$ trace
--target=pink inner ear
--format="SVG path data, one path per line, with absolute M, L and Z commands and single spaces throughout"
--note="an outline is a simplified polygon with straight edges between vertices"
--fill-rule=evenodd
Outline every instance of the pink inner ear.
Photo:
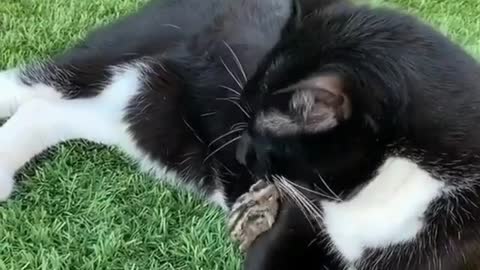
M 301 119 L 300 123 L 304 130 L 308 132 L 320 132 L 335 127 L 341 121 L 350 117 L 351 113 L 350 101 L 345 93 L 343 81 L 338 75 L 330 73 L 314 76 L 299 83 L 289 88 L 297 89 L 291 98 L 290 105 L 292 112 L 297 115 L 297 119 Z
M 312 111 L 318 111 L 318 107 L 328 106 L 332 109 L 337 119 L 341 120 L 349 118 L 351 114 L 351 104 L 349 99 L 345 92 L 343 79 L 339 75 L 332 73 L 327 73 L 314 76 L 298 84 L 298 88 L 307 90 L 313 95 L 315 100 Z
M 327 91 L 335 95 L 339 96 L 344 95 L 344 84 L 342 80 L 338 75 L 331 73 L 326 73 L 328 74 L 323 74 L 312 77 L 304 81 L 300 82 L 300 87 L 304 89 L 322 89 Z

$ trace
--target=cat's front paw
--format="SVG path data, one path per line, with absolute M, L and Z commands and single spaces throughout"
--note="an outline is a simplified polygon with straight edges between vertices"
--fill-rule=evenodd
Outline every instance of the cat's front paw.
M 237 199 L 231 210 L 228 222 L 228 226 L 230 230 L 230 235 L 233 240 L 239 242 L 241 251 L 244 251 L 263 233 L 269 230 L 273 225 L 275 221 L 279 207 L 279 193 L 275 186 L 264 181 L 260 180 L 250 188 L 249 192 L 244 194 Z
M 0 171 L 0 202 L 5 201 L 9 198 L 13 191 L 14 187 L 14 180 L 11 174 L 6 173 L 1 170 Z

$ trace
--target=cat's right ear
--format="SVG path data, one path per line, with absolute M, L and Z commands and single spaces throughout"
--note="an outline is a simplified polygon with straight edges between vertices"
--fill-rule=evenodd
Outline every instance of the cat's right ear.
M 293 32 L 297 30 L 301 26 L 303 18 L 303 14 L 301 4 L 299 0 L 291 0 L 291 12 L 290 17 L 285 26 L 282 35 L 284 36 L 288 35 Z

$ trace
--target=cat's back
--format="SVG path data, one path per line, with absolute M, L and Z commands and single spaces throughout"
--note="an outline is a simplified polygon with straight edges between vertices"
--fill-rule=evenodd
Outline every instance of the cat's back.
M 134 58 L 159 54 L 198 33 L 212 23 L 214 18 L 224 13 L 233 0 L 152 0 L 134 12 L 121 18 L 113 23 L 102 26 L 91 32 L 80 42 L 66 52 L 60 55 L 58 61 L 69 62 L 80 62 L 92 55 L 96 55 L 98 61 L 110 62 L 115 61 L 123 61 Z
M 238 0 L 229 2 L 224 12 L 215 17 L 210 25 L 195 35 L 191 40 L 186 43 L 190 53 L 196 55 L 202 55 L 206 54 L 210 55 L 211 59 L 221 59 L 226 62 L 230 69 L 236 64 L 231 63 L 233 54 L 239 61 L 243 70 L 237 72 L 244 73 L 248 78 L 256 69 L 258 64 L 273 46 L 277 43 L 281 36 L 284 28 L 291 16 L 292 12 L 292 0 Z
M 423 148 L 444 153 L 452 154 L 452 158 L 471 153 L 480 154 L 480 83 L 480 65 L 477 59 L 450 37 L 418 19 L 400 13 L 397 17 L 392 16 L 395 29 L 399 29 L 397 33 L 393 32 L 392 41 L 387 40 L 383 43 L 393 43 L 394 48 L 393 53 L 385 52 L 387 66 L 379 66 L 384 70 L 391 70 L 385 80 L 391 88 L 390 98 L 398 106 L 398 112 L 405 115 L 397 117 L 402 125 L 402 135 Z M 390 11 L 385 11 L 386 16 L 391 15 Z
M 304 28 L 310 38 L 309 42 L 318 46 L 314 53 L 319 53 L 327 59 L 340 59 L 356 72 L 363 85 L 362 94 L 365 102 L 376 103 L 384 107 L 383 112 L 389 114 L 388 119 L 396 121 L 399 128 L 399 136 L 405 136 L 419 144 L 429 148 L 447 152 L 480 152 L 480 67 L 478 61 L 454 41 L 434 28 L 417 18 L 392 9 L 349 6 L 341 6 L 340 8 L 329 10 L 311 18 Z M 305 61 L 312 57 L 307 54 L 303 57 Z

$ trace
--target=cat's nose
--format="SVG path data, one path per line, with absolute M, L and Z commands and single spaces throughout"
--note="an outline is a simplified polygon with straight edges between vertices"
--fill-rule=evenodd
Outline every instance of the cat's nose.
M 252 140 L 250 135 L 246 132 L 244 132 L 242 136 L 237 145 L 236 152 L 236 158 L 239 163 L 245 166 L 247 165 L 247 155 L 249 150 L 251 146 L 251 142 Z

